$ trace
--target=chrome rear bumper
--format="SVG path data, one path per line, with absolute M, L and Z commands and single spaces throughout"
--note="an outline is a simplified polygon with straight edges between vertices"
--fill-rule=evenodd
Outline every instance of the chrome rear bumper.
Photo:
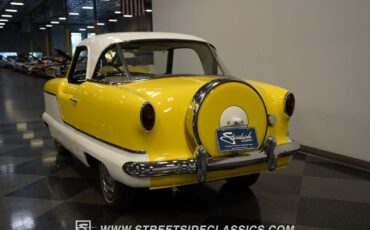
M 126 162 L 122 167 L 123 171 L 129 175 L 135 177 L 154 177 L 178 174 L 193 174 L 197 173 L 199 182 L 205 182 L 207 173 L 208 171 L 212 171 L 234 169 L 266 162 L 270 171 L 275 170 L 277 166 L 277 159 L 283 157 L 289 156 L 291 155 L 300 149 L 300 145 L 294 141 L 284 144 L 276 146 L 276 142 L 274 138 L 269 137 L 264 149 L 256 151 L 235 155 L 230 155 L 226 157 L 210 158 L 203 147 L 198 147 L 195 159 L 165 161 L 143 162 Z

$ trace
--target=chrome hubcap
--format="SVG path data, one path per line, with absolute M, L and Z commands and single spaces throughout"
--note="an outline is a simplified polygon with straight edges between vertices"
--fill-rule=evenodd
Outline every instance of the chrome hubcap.
M 115 187 L 115 182 L 113 178 L 110 175 L 106 167 L 102 163 L 100 172 L 101 184 L 104 195 L 108 200 L 112 200 Z

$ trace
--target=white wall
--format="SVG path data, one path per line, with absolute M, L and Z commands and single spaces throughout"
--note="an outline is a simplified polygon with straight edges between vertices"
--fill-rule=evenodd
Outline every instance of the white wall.
M 263 81 L 279 85 L 289 89 L 295 93 L 297 102 L 296 112 L 291 124 L 291 135 L 305 145 L 365 160 L 370 161 L 370 151 L 368 147 L 370 138 L 370 0 L 153 0 L 153 21 L 154 31 L 182 32 L 201 36 L 215 45 L 232 73 L 238 77 Z

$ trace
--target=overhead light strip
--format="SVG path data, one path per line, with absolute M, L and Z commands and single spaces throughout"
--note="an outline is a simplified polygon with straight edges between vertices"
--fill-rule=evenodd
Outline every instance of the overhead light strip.
M 80 14 L 76 12 L 70 12 L 69 15 L 76 16 L 78 16 Z
M 95 9 L 91 6 L 82 6 L 82 9 L 89 10 Z
M 8 22 L 10 20 L 6 19 L 0 19 L 0 22 Z
M 17 12 L 17 10 L 15 9 L 5 9 L 6 12 Z
M 4 15 L 4 14 L 0 16 L 10 18 L 13 16 L 11 15 Z
M 25 4 L 22 2 L 10 2 L 11 5 L 22 6 Z

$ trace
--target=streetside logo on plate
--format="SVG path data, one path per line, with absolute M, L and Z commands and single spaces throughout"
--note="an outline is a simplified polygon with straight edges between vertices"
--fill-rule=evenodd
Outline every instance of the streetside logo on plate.
M 231 151 L 249 149 L 254 149 L 258 147 L 258 144 L 256 132 L 255 128 L 241 127 L 229 127 L 225 128 L 221 128 L 216 130 L 216 136 L 219 150 L 222 151 Z

